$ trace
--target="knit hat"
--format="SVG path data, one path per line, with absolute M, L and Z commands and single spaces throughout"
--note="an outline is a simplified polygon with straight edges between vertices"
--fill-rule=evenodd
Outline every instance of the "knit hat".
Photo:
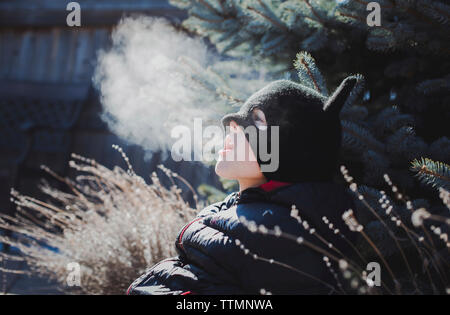
M 244 128 L 256 125 L 252 114 L 254 109 L 259 109 L 264 112 L 268 128 L 258 129 L 258 134 L 267 133 L 263 139 L 267 139 L 269 151 L 276 147 L 271 142 L 272 126 L 279 126 L 279 156 L 279 162 L 277 171 L 267 172 L 261 167 L 263 173 L 267 179 L 288 182 L 321 181 L 331 180 L 336 170 L 339 151 L 341 143 L 341 127 L 339 114 L 344 104 L 360 77 L 356 75 L 347 77 L 329 98 L 324 96 L 315 90 L 300 84 L 287 80 L 279 80 L 272 82 L 249 97 L 237 113 L 228 114 L 222 118 L 222 123 L 226 128 L 232 120 Z M 256 156 L 260 166 L 265 164 L 258 149 L 259 145 L 258 141 L 249 141 L 252 149 Z

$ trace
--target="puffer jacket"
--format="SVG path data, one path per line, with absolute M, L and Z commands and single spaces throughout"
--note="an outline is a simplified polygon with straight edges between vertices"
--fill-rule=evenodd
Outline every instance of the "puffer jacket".
M 273 229 L 277 226 L 284 232 L 299 237 L 330 251 L 316 236 L 310 233 L 291 216 L 291 209 L 294 204 L 299 211 L 299 216 L 324 239 L 331 242 L 345 254 L 349 252 L 348 244 L 333 233 L 323 221 L 324 216 L 349 239 L 353 240 L 353 235 L 345 225 L 341 217 L 344 211 L 353 207 L 353 200 L 345 187 L 329 182 L 305 182 L 290 185 L 267 192 L 259 188 L 250 188 L 238 193 L 232 193 L 224 200 L 209 206 L 199 212 L 196 218 L 184 226 L 178 234 L 175 244 L 178 256 L 166 259 L 151 267 L 130 285 L 127 294 L 164 294 L 168 295 L 191 294 L 259 294 L 262 288 L 274 294 L 330 294 L 333 290 L 326 283 L 333 285 L 333 277 L 323 260 L 323 255 L 304 245 L 300 245 L 294 241 L 272 235 L 251 232 L 243 219 Z M 245 250 L 236 244 L 236 240 L 245 246 Z M 287 268 L 284 264 L 294 267 L 297 271 Z M 255 254 L 262 258 L 255 259 Z

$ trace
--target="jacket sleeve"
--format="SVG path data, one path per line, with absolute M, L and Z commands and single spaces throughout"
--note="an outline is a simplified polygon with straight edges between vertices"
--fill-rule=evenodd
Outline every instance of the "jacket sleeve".
M 177 295 L 189 292 L 193 294 L 239 294 L 243 292 L 240 289 L 228 281 L 220 281 L 205 270 L 197 265 L 187 262 L 185 254 L 182 251 L 180 256 L 168 258 L 158 263 L 146 270 L 146 272 L 132 283 L 126 293 L 132 295 L 150 294 L 151 295 Z M 224 201 L 218 202 L 207 207 L 200 211 L 196 219 L 185 225 L 180 232 L 177 238 L 177 243 L 188 227 L 197 221 L 201 220 L 205 217 L 215 214 L 224 209 L 231 203 L 233 203 L 234 193 L 228 196 Z M 196 256 L 202 256 L 198 252 Z
M 175 275 L 182 274 L 182 264 L 178 257 L 172 257 L 164 260 L 147 269 L 145 273 L 135 280 L 129 287 L 127 291 L 127 295 L 177 295 L 183 293 L 183 277 L 180 277 L 180 282 L 173 281 L 169 284 L 167 281 L 168 275 L 173 274 Z M 186 277 L 186 281 L 190 279 L 190 277 Z
M 243 294 L 244 292 L 239 288 L 227 282 L 219 282 L 204 270 L 193 264 L 186 263 L 179 257 L 172 257 L 164 260 L 151 267 L 142 275 L 131 284 L 127 291 L 127 295 L 166 295 L 199 294 L 203 295 L 210 294 L 230 295 L 235 294 Z

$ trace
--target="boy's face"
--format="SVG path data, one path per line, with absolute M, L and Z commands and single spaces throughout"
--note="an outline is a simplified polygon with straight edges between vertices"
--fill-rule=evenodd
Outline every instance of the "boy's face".
M 235 121 L 231 121 L 227 129 L 228 133 L 225 139 L 224 148 L 219 151 L 219 155 L 215 169 L 217 175 L 227 179 L 240 180 L 258 180 L 260 181 L 265 179 L 258 163 L 255 155 L 248 141 L 242 128 Z

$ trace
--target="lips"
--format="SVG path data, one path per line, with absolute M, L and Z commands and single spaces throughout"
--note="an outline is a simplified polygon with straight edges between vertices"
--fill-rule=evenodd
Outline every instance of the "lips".
M 234 147 L 234 145 L 230 135 L 227 135 L 225 139 L 224 150 L 232 150 Z
M 219 151 L 219 155 L 225 155 L 229 152 L 230 152 L 234 149 L 234 145 L 232 139 L 230 135 L 227 135 L 225 139 L 224 146 L 224 148 L 223 149 Z

